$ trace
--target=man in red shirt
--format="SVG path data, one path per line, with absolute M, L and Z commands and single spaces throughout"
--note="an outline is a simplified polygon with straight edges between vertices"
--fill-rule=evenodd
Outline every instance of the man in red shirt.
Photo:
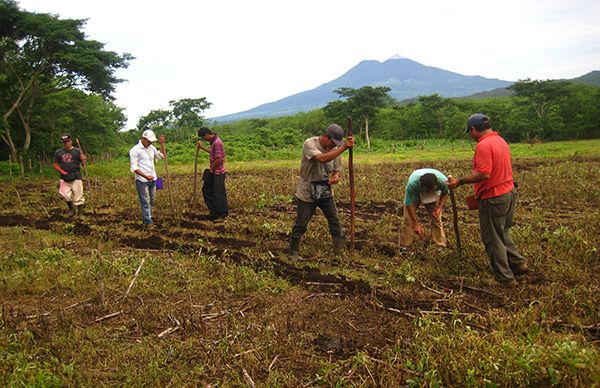
M 510 229 L 512 225 L 515 202 L 515 195 L 510 150 L 506 142 L 491 127 L 488 116 L 477 112 L 468 119 L 465 132 L 477 141 L 471 174 L 460 178 L 449 177 L 448 186 L 453 189 L 463 184 L 474 184 L 475 196 L 478 200 L 480 234 L 490 261 L 494 276 L 497 281 L 506 286 L 512 286 L 516 283 L 515 276 L 526 274 L 529 270 L 524 258 L 519 252 L 510 234 Z

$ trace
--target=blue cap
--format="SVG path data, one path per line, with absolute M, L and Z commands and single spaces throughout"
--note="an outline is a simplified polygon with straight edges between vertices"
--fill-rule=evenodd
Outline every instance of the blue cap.
M 485 115 L 481 113 L 475 113 L 469 117 L 466 127 L 464 131 L 466 133 L 468 133 L 471 126 L 476 126 L 483 123 L 489 123 L 489 118 Z

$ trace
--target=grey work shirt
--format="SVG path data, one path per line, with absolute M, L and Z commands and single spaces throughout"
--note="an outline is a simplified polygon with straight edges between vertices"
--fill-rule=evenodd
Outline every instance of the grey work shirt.
M 309 183 L 329 179 L 330 174 L 336 171 L 342 171 L 342 165 L 340 156 L 329 162 L 325 163 L 320 163 L 313 156 L 328 152 L 319 144 L 319 136 L 307 139 L 304 143 L 302 152 L 302 156 L 300 168 L 300 175 L 295 196 L 299 199 L 305 202 L 315 202 L 311 197 L 311 184 Z

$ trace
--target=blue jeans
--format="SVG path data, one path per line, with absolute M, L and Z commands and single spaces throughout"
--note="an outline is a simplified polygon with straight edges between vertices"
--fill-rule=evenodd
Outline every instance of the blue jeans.
M 152 207 L 154 203 L 156 192 L 156 181 L 143 182 L 136 179 L 136 188 L 138 196 L 141 205 L 143 224 L 153 224 L 152 215 Z

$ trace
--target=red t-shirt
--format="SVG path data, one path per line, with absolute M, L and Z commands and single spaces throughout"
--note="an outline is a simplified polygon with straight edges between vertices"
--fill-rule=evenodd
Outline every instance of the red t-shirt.
M 493 198 L 511 191 L 514 187 L 510 150 L 507 143 L 504 140 L 497 132 L 492 131 L 478 139 L 478 143 L 476 147 L 473 162 L 473 170 L 482 173 L 489 174 L 489 178 L 481 182 L 474 184 L 474 189 L 476 197 L 483 199 Z

